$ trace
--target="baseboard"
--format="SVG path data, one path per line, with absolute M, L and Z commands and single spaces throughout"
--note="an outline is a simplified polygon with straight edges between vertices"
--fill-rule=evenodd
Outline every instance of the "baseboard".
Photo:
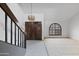
M 71 38 L 69 37 L 44 37 L 44 39 L 53 38 Z

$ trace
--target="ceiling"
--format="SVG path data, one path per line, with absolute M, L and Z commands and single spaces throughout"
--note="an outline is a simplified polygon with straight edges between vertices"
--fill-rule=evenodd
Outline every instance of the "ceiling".
M 32 13 L 39 13 L 37 14 L 41 13 L 44 14 L 46 20 L 47 19 L 59 19 L 60 18 L 65 19 L 69 19 L 77 14 L 79 14 L 79 3 L 33 3 L 32 6 Z M 18 4 L 22 10 L 24 14 L 29 14 L 31 10 L 31 4 L 29 3 L 20 3 Z

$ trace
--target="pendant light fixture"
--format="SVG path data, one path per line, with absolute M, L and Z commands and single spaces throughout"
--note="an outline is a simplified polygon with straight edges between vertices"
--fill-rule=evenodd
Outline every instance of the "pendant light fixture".
M 35 16 L 33 16 L 32 11 L 32 3 L 30 3 L 30 15 L 28 16 L 28 20 L 33 21 L 35 20 Z

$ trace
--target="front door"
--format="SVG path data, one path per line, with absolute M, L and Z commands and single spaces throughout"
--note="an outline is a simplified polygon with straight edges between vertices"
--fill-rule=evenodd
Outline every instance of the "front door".
M 25 25 L 25 30 L 27 33 L 27 39 L 30 40 L 42 40 L 42 26 L 41 22 L 26 22 Z

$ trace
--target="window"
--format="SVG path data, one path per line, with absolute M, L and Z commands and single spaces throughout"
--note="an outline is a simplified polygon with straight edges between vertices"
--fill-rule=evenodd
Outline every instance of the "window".
M 62 35 L 62 30 L 61 25 L 57 23 L 54 23 L 50 25 L 49 30 L 49 36 L 57 36 Z

